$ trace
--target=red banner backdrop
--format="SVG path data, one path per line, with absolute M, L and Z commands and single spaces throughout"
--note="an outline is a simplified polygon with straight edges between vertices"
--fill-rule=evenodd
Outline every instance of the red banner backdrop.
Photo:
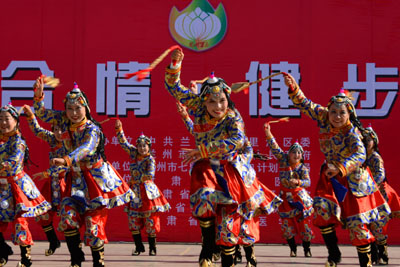
M 46 88 L 46 107 L 63 110 L 63 98 L 76 81 L 89 97 L 93 117 L 100 121 L 113 117 L 120 117 L 125 131 L 133 143 L 141 133 L 151 136 L 157 166 L 156 183 L 170 201 L 171 212 L 161 215 L 161 232 L 158 236 L 159 241 L 200 242 L 200 230 L 191 214 L 188 197 L 190 179 L 187 166 L 182 165 L 182 148 L 194 146 L 194 142 L 177 113 L 174 100 L 164 88 L 164 69 L 169 63 L 168 57 L 142 82 L 124 79 L 124 74 L 146 67 L 166 49 L 172 45 L 181 45 L 185 54 L 181 77 L 183 84 L 203 78 L 213 71 L 228 82 L 251 81 L 278 71 L 290 71 L 299 82 L 305 94 L 315 102 L 325 105 L 342 87 L 355 92 L 358 112 L 364 125 L 371 123 L 379 136 L 381 154 L 384 160 L 388 179 L 393 188 L 400 192 L 397 170 L 399 145 L 398 128 L 400 109 L 397 99 L 400 37 L 400 1 L 345 0 L 311 1 L 219 1 L 213 0 L 177 1 L 131 1 L 81 0 L 41 1 L 16 0 L 0 2 L 2 49 L 0 56 L 2 106 L 10 101 L 17 106 L 32 102 L 32 87 L 34 79 L 42 72 L 60 79 L 62 84 L 56 88 Z M 290 122 L 272 124 L 272 131 L 285 151 L 295 141 L 300 141 L 305 150 L 305 161 L 311 169 L 312 186 L 310 190 L 312 195 L 323 158 L 317 139 L 317 124 L 290 106 L 282 79 L 278 76 L 273 80 L 251 86 L 248 94 L 241 93 L 231 96 L 245 121 L 247 131 L 256 152 L 269 153 L 263 133 L 263 123 L 273 118 L 290 117 Z M 113 121 L 102 124 L 107 137 L 106 152 L 109 160 L 120 172 L 125 179 L 129 179 L 129 158 L 118 144 L 115 136 Z M 33 174 L 48 168 L 48 146 L 31 133 L 24 118 L 21 119 L 22 131 L 27 140 L 32 159 L 39 167 L 32 166 L 26 172 Z M 121 207 L 110 211 L 107 226 L 110 241 L 131 240 L 126 217 Z M 278 193 L 279 185 L 277 161 L 273 159 L 265 162 L 254 160 L 254 167 L 261 181 Z M 282 243 L 279 216 L 260 217 L 261 243 Z M 394 219 L 390 224 L 389 244 L 400 244 L 400 222 Z M 31 226 L 35 239 L 43 239 L 44 235 L 32 219 Z M 348 233 L 339 229 L 340 242 L 349 243 Z M 316 244 L 322 241 L 319 232 L 316 228 Z

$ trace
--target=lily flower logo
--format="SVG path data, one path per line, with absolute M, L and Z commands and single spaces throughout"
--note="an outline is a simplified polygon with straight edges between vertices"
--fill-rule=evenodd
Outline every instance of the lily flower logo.
M 185 47 L 198 52 L 207 50 L 215 46 L 222 40 L 225 35 L 227 27 L 227 20 L 225 10 L 221 2 L 215 10 L 207 0 L 193 0 L 190 5 L 180 12 L 179 12 L 175 6 L 171 10 L 169 21 L 169 28 L 172 36 L 178 43 Z

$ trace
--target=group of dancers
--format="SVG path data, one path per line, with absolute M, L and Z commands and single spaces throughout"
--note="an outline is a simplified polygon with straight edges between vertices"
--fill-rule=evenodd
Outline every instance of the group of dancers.
M 335 228 L 340 226 L 348 229 L 352 243 L 357 249 L 360 266 L 370 266 L 374 263 L 388 264 L 387 243 L 387 226 L 390 218 L 400 217 L 400 198 L 387 182 L 382 158 L 379 153 L 377 133 L 370 127 L 364 128 L 358 119 L 350 97 L 344 91 L 332 97 L 326 108 L 306 98 L 291 74 L 284 74 L 289 96 L 295 106 L 318 123 L 320 148 L 325 157 L 313 198 L 305 191 L 311 182 L 309 171 L 303 161 L 304 150 L 297 141 L 285 152 L 280 148 L 271 131 L 271 125 L 267 122 L 264 127 L 267 143 L 279 162 L 280 194 L 276 195 L 260 182 L 251 164 L 254 154 L 246 133 L 243 120 L 230 97 L 232 90 L 223 79 L 212 75 L 203 82 L 199 93 L 184 86 L 179 82 L 184 54 L 181 49 L 174 49 L 165 74 L 165 87 L 178 103 L 178 110 L 188 130 L 195 140 L 196 148 L 187 150 L 183 162 L 191 165 L 190 204 L 193 216 L 198 220 L 201 230 L 202 248 L 199 257 L 199 267 L 213 266 L 220 259 L 223 267 L 234 266 L 241 261 L 240 247 L 244 248 L 247 267 L 258 266 L 254 246 L 260 237 L 258 216 L 278 212 L 282 220 L 282 237 L 288 241 L 291 257 L 297 257 L 296 234 L 301 237 L 305 257 L 311 257 L 312 224 L 319 228 L 328 251 L 326 266 L 337 266 L 341 259 Z M 107 160 L 104 148 L 105 140 L 101 124 L 93 118 L 87 97 L 76 85 L 64 98 L 64 111 L 44 109 L 44 78 L 39 76 L 34 85 L 34 113 L 27 104 L 22 106 L 30 127 L 37 137 L 47 142 L 50 147 L 50 168 L 32 177 L 46 179 L 40 192 L 28 174 L 24 172 L 24 165 L 29 161 L 29 150 L 20 130 L 20 112 L 10 104 L 0 108 L 0 194 L 0 266 L 5 266 L 13 251 L 3 238 L 8 224 L 12 224 L 12 242 L 21 248 L 19 267 L 32 266 L 31 249 L 33 242 L 27 221 L 27 217 L 35 217 L 47 236 L 49 247 L 44 253 L 48 256 L 53 255 L 60 246 L 53 223 L 54 216 L 58 214 L 61 218 L 56 230 L 63 232 L 71 258 L 70 267 L 80 267 L 85 258 L 82 242 L 91 249 L 94 267 L 105 266 L 104 245 L 108 242 L 105 231 L 108 209 L 124 205 L 135 246 L 131 255 L 138 256 L 145 251 L 140 230 L 145 229 L 149 245 L 149 255 L 156 256 L 156 236 L 160 229 L 159 213 L 170 210 L 170 205 L 154 182 L 155 160 L 151 152 L 151 138 L 141 134 L 134 144 L 130 144 L 125 137 L 121 121 L 115 120 L 115 130 L 121 147 L 129 154 L 131 179 L 127 184 Z M 36 118 L 51 125 L 51 131 L 42 128 Z M 84 229 L 84 239 L 81 241 L 80 229 Z

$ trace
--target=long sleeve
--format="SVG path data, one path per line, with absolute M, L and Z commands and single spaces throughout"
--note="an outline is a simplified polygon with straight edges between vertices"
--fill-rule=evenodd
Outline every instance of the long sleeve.
M 101 131 L 96 127 L 88 127 L 83 137 L 79 147 L 78 147 L 68 154 L 68 157 L 72 165 L 76 165 L 87 157 L 91 157 L 95 155 L 97 151 L 96 152 L 100 139 L 100 135 L 99 131 Z
M 45 141 L 50 144 L 56 143 L 56 141 L 54 133 L 45 129 L 40 126 L 35 116 L 32 117 L 28 118 L 27 118 L 29 126 L 33 133 L 39 138 Z
M 310 117 L 310 118 L 319 122 L 321 121 L 325 121 L 327 118 L 328 109 L 327 108 L 313 102 L 305 96 L 301 89 L 300 88 L 296 88 L 293 92 L 289 94 L 289 96 L 293 103 L 295 107 L 299 109 L 301 112 Z
M 375 181 L 378 185 L 382 183 L 386 178 L 384 164 L 382 157 L 376 152 L 374 152 L 368 157 L 367 161 L 367 165 L 369 166 L 372 173 Z
M 310 175 L 309 172 L 308 168 L 303 165 L 305 164 L 302 164 L 300 180 L 300 185 L 298 186 L 305 188 L 310 187 L 311 183 Z
M 283 150 L 280 147 L 276 141 L 277 140 L 273 137 L 271 138 L 267 138 L 267 143 L 269 146 L 271 150 L 271 151 L 279 161 L 280 160 L 284 159 L 285 154 Z
M 187 117 L 182 117 L 182 119 L 187 129 L 191 135 L 194 135 L 193 128 L 194 130 L 194 126 L 193 122 L 189 116 L 185 116 Z
M 42 98 L 38 98 L 34 97 L 34 107 L 35 115 L 41 120 L 48 123 L 53 123 L 58 122 L 58 123 L 65 120 L 64 112 L 56 110 L 54 110 L 46 109 L 44 105 L 43 98 L 44 100 L 44 94 Z
M 178 101 L 187 107 L 187 110 L 190 115 L 194 115 L 198 108 L 201 107 L 201 101 L 200 97 L 184 86 L 180 82 L 180 72 L 181 68 L 176 69 L 166 68 L 165 79 L 165 86 L 168 92 Z
M 117 137 L 120 144 L 124 151 L 126 151 L 129 155 L 133 155 L 133 153 L 137 150 L 135 146 L 129 143 L 126 138 L 124 132 L 121 127 L 121 129 L 116 130 Z

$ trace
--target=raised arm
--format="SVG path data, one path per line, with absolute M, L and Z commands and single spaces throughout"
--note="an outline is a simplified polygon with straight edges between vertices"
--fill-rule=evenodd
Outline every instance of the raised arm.
M 193 115 L 196 110 L 200 107 L 200 97 L 189 89 L 182 85 L 180 81 L 180 73 L 182 64 L 183 56 L 183 52 L 177 49 L 173 51 L 171 56 L 172 62 L 177 62 L 175 65 L 171 63 L 171 65 L 166 68 L 165 77 L 165 86 L 168 92 L 178 101 L 184 105 L 188 108 L 188 114 Z
M 270 124 L 268 122 L 264 124 L 264 129 L 266 137 L 267 143 L 269 146 L 272 152 L 278 160 L 282 160 L 284 158 L 285 154 L 276 141 L 274 137 L 271 132 Z
M 30 105 L 24 105 L 23 108 L 24 112 L 27 116 L 27 118 L 28 124 L 33 133 L 39 138 L 45 141 L 50 144 L 55 143 L 56 139 L 54 133 L 41 127 L 38 122 L 34 114 L 29 106 Z
M 128 142 L 124 134 L 123 128 L 122 127 L 122 123 L 120 120 L 116 120 L 115 127 L 117 137 L 120 144 L 123 149 L 124 150 L 130 155 L 132 155 L 137 149 L 136 147 Z
M 64 116 L 62 111 L 46 109 L 44 105 L 44 84 L 43 77 L 38 77 L 34 85 L 34 108 L 36 116 L 41 120 L 48 123 L 60 122 L 61 120 L 65 120 Z
M 327 108 L 313 102 L 305 96 L 295 80 L 290 74 L 284 75 L 285 83 L 289 88 L 288 92 L 289 96 L 293 103 L 295 107 L 299 109 L 301 112 L 310 117 L 310 118 L 319 122 L 321 121 L 325 121 L 327 118 L 328 109 Z

